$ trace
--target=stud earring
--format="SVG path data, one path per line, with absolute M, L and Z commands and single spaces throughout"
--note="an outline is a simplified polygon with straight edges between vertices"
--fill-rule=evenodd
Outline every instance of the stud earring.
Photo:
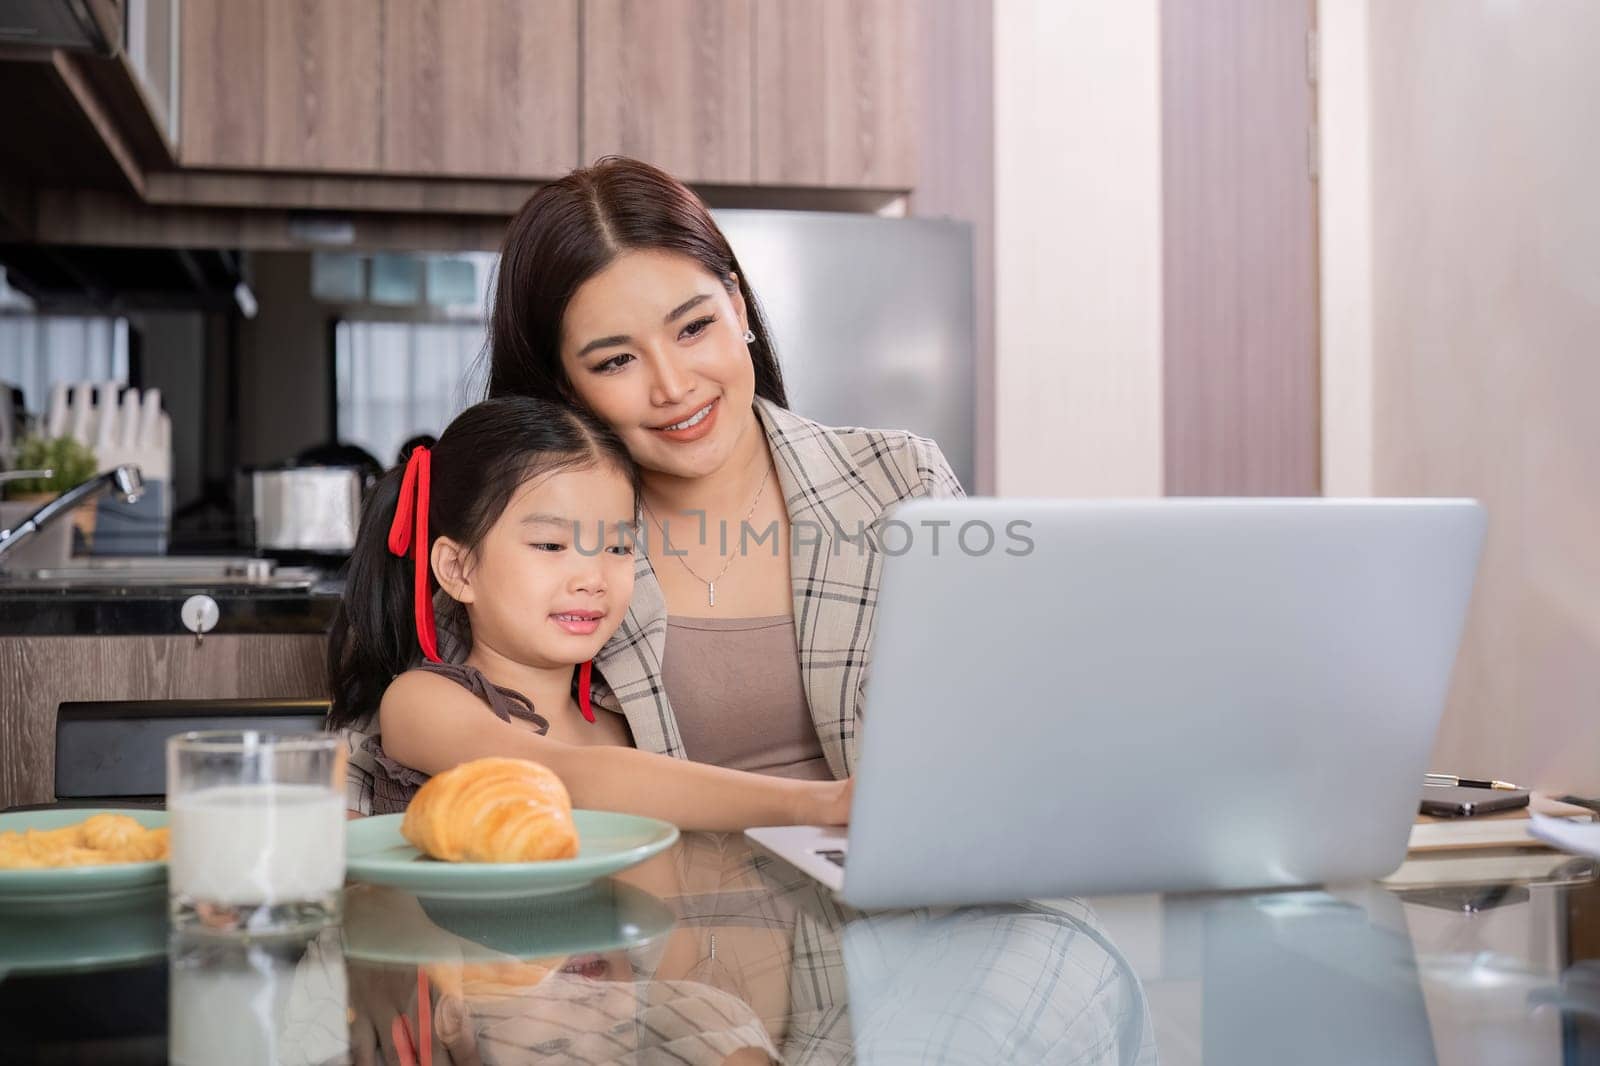
M 744 333 L 742 339 L 747 344 L 755 342 L 756 338 L 753 330 L 747 329 Z

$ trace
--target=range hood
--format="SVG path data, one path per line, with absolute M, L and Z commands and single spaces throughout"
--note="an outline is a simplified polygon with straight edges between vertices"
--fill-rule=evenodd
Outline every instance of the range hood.
M 0 45 L 23 45 L 89 51 L 108 57 L 116 55 L 121 48 L 122 32 L 121 8 L 117 0 L 0 0 Z

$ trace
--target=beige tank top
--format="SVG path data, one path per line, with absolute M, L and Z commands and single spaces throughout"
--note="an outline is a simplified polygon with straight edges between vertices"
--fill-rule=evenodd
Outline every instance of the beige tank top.
M 669 616 L 661 676 L 688 756 L 695 761 L 791 778 L 822 780 L 832 779 L 809 710 L 799 665 L 793 618 L 782 616 L 726 619 Z

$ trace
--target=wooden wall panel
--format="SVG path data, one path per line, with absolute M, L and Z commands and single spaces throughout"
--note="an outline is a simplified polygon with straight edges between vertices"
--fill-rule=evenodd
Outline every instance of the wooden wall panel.
M 1505 779 L 1549 791 L 1600 795 L 1600 418 L 1600 362 L 1594 347 L 1600 332 L 1600 200 L 1594 192 L 1600 144 L 1590 133 L 1600 84 L 1592 43 L 1600 39 L 1600 4 L 1462 5 L 1445 0 L 1419 0 L 1402 5 L 1370 4 L 1372 160 L 1373 410 L 1374 487 L 1378 495 L 1465 495 L 1484 501 L 1490 522 L 1474 600 L 1433 762 L 1438 770 Z
M 915 84 L 917 40 L 909 0 L 817 0 L 805 3 L 760 3 L 755 10 L 755 180 L 765 184 L 913 188 L 917 177 Z
M 1307 60 L 1311 0 L 1164 0 L 1161 10 L 1163 134 L 1164 471 L 1168 495 L 1315 495 L 1320 487 L 1320 417 L 1316 245 L 1316 191 L 1308 160 L 1315 104 Z
M 689 182 L 749 184 L 753 176 L 751 0 L 583 0 L 582 124 L 581 155 L 585 164 L 612 153 L 641 158 Z
M 197 645 L 193 637 L 13 637 L 0 641 L 0 807 L 53 800 L 55 722 L 58 705 L 65 701 L 188 698 L 296 697 L 326 698 L 324 636 L 241 636 L 215 635 Z
M 522 0 L 387 0 L 383 8 L 380 166 L 387 173 L 495 177 L 557 177 L 578 164 L 579 63 L 578 0 L 543 0 L 533 5 Z

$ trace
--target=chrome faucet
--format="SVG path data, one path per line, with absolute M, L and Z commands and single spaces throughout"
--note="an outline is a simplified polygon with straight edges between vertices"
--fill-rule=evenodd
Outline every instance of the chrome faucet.
M 5 558 L 14 549 L 44 527 L 62 515 L 71 513 L 76 507 L 103 489 L 108 488 L 128 504 L 137 501 L 144 492 L 141 470 L 136 465 L 126 464 L 100 473 L 49 501 L 12 529 L 0 530 L 0 569 L 4 568 Z M 15 471 L 0 475 L 0 480 L 50 476 L 50 471 Z

